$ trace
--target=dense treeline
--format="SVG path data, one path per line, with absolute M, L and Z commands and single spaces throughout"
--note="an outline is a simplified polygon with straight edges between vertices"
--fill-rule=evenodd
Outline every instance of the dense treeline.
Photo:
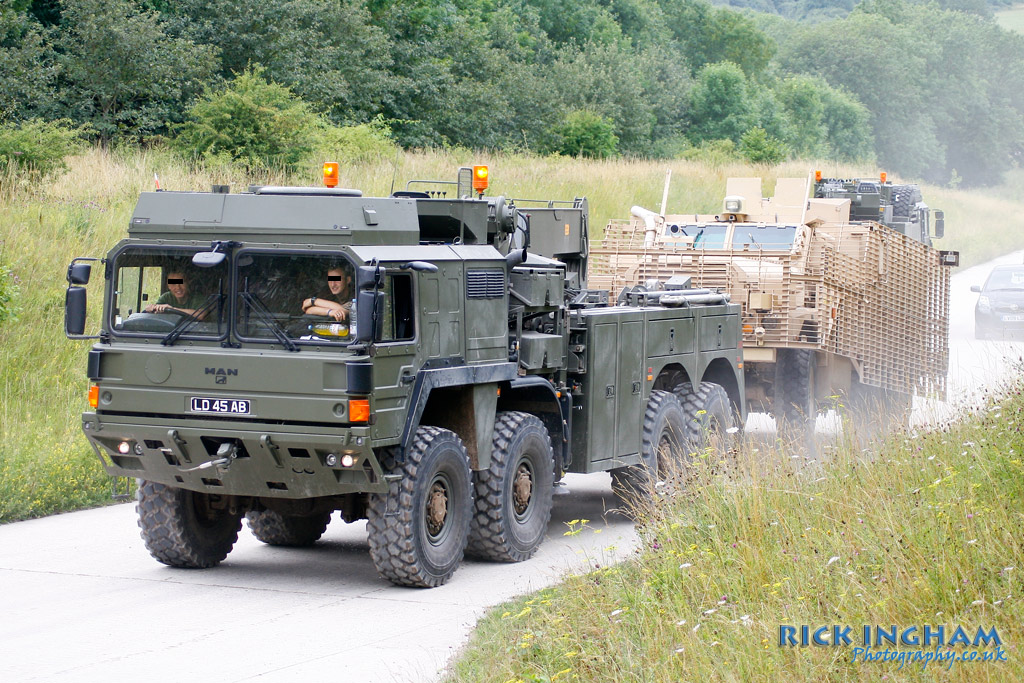
M 406 147 L 449 145 L 595 156 L 623 155 L 656 157 L 738 155 L 766 163 L 792 157 L 881 162 L 889 170 L 938 182 L 991 183 L 1016 163 L 1024 144 L 1024 41 L 993 23 L 983 0 L 973 13 L 902 0 L 869 0 L 850 10 L 849 3 L 747 1 L 748 6 L 797 17 L 807 9 L 842 9 L 843 18 L 806 23 L 714 6 L 703 0 L 311 0 L 33 0 L 0 0 L 0 131 L 56 120 L 106 144 L 174 139 L 192 153 L 230 155 L 238 140 L 219 129 L 223 121 L 250 120 L 260 136 L 279 129 L 300 140 L 309 124 L 320 130 L 368 123 Z M 273 92 L 272 112 L 289 111 L 269 124 L 258 97 Z M 944 0 L 950 8 L 972 5 L 973 0 Z
M 816 21 L 845 17 L 855 8 L 860 0 L 712 0 L 714 4 L 772 14 L 777 14 L 790 19 Z M 908 0 L 909 2 L 924 3 L 931 2 L 943 9 L 967 12 L 989 17 L 994 11 L 1014 5 L 1017 0 Z

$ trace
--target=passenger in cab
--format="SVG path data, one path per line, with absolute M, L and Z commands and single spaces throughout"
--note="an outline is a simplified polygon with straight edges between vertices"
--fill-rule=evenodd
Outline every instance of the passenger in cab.
M 344 321 L 348 319 L 353 295 L 351 276 L 348 270 L 339 266 L 328 269 L 327 274 L 327 287 L 315 295 L 302 300 L 302 309 L 305 314 L 330 317 L 338 321 Z

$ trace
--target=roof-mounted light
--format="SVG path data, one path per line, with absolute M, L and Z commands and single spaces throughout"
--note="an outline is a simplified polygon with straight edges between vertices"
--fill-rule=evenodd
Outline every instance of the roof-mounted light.
M 326 187 L 333 188 L 337 186 L 339 182 L 339 164 L 336 162 L 325 162 L 323 166 L 323 182 Z
M 489 187 L 489 168 L 485 165 L 474 165 L 472 169 L 473 173 L 472 186 L 474 191 L 478 193 L 482 193 Z

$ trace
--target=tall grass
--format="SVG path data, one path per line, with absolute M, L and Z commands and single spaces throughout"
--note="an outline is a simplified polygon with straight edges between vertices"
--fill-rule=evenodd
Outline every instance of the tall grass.
M 499 606 L 480 621 L 467 649 L 454 664 L 446 683 L 583 681 L 918 680 L 1024 680 L 1024 596 L 1020 575 L 1024 568 L 1024 435 L 1024 400 L 1019 392 L 964 423 L 935 433 L 892 436 L 877 452 L 843 444 L 824 462 L 806 459 L 790 450 L 747 444 L 730 464 L 707 452 L 692 469 L 688 490 L 661 496 L 640 531 L 642 547 L 631 561 L 570 577 L 561 585 Z M 996 628 L 1009 661 L 997 663 L 911 664 L 852 661 L 853 647 L 779 647 L 780 625 L 850 625 L 856 647 L 864 624 L 900 628 L 946 625 L 946 640 L 959 624 L 973 637 L 978 627 Z M 575 525 L 566 533 L 592 533 L 588 526 Z M 940 651 L 963 652 L 961 645 Z
M 206 190 L 213 184 L 230 184 L 236 192 L 252 184 L 320 184 L 318 166 L 294 175 L 268 173 L 253 177 L 237 166 L 192 167 L 166 151 L 94 150 L 68 159 L 69 171 L 42 183 L 10 171 L 0 179 L 0 261 L 18 277 L 20 316 L 0 329 L 0 521 L 19 519 L 101 503 L 108 498 L 108 482 L 80 432 L 80 414 L 86 407 L 85 363 L 87 342 L 68 342 L 63 335 L 64 272 L 72 256 L 102 256 L 124 236 L 138 193 L 155 188 L 154 174 L 166 190 Z M 770 192 L 777 176 L 803 176 L 815 167 L 832 176 L 875 175 L 873 169 L 793 162 L 774 167 L 677 161 L 663 162 L 624 160 L 597 161 L 446 150 L 380 156 L 342 167 L 340 184 L 361 189 L 368 195 L 386 194 L 413 179 L 453 179 L 457 166 L 483 162 L 491 165 L 492 195 L 534 199 L 588 197 L 591 210 L 591 236 L 599 238 L 608 219 L 626 217 L 631 204 L 659 208 L 667 169 L 672 169 L 668 211 L 714 212 L 719 206 L 727 177 L 761 175 L 765 192 Z M 947 236 L 941 247 L 963 250 L 966 264 L 1024 246 L 1024 206 L 1017 191 L 973 193 L 925 187 L 925 198 L 947 210 Z M 98 287 L 90 286 L 92 316 L 99 311 Z

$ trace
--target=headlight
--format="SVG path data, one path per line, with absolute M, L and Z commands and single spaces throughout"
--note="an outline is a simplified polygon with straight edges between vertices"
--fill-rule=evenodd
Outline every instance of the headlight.
M 985 313 L 991 313 L 991 306 L 990 301 L 988 297 L 984 295 L 980 295 L 978 299 L 977 306 L 978 312 Z

